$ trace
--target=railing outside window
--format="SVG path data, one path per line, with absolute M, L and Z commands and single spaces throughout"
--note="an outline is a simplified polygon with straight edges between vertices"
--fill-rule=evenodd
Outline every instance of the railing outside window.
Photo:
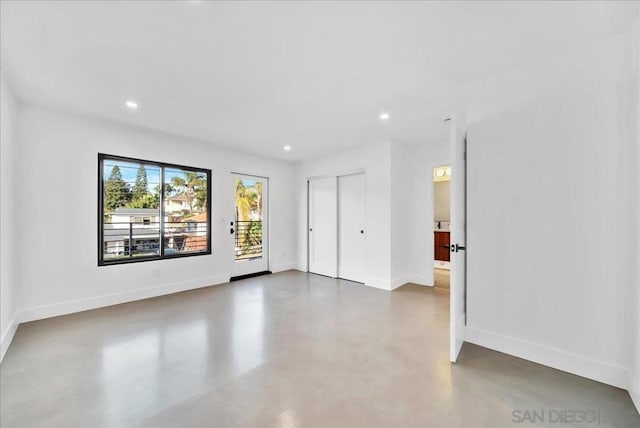
M 160 223 L 143 220 L 142 222 L 104 222 L 104 260 L 115 260 L 139 257 L 160 256 Z M 207 222 L 184 221 L 164 224 L 164 255 L 202 252 L 207 251 Z
M 256 259 L 262 257 L 262 250 L 263 234 L 262 221 L 237 221 L 235 237 L 236 241 L 235 246 L 235 261 Z

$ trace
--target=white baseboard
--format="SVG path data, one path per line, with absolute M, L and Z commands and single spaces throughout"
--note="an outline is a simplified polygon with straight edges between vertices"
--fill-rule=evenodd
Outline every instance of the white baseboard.
M 392 279 L 390 282 L 389 289 L 392 290 L 396 289 L 410 282 L 408 278 L 409 277 L 402 277 L 400 278 Z
M 629 390 L 629 394 L 635 406 L 637 411 L 640 413 L 640 390 Z
M 640 373 L 636 373 L 635 378 L 631 376 L 631 383 L 628 390 L 630 396 L 637 410 L 640 414 Z
M 560 370 L 597 381 L 624 389 L 629 389 L 629 369 L 565 351 L 507 336 L 466 325 L 465 332 L 465 341 L 524 359 Z
M 391 290 L 391 284 L 389 280 L 372 277 L 366 277 L 365 279 L 365 283 L 363 283 L 367 286 L 384 290 L 389 291 Z
M 271 266 L 271 272 L 274 273 L 282 272 L 284 271 L 296 269 L 297 267 L 295 263 L 282 263 L 284 264 L 279 264 Z
M 407 278 L 403 277 L 392 280 L 383 279 L 379 278 L 371 277 L 366 277 L 365 280 L 364 285 L 371 287 L 380 289 L 388 291 L 391 291 L 409 282 Z
M 229 274 L 224 274 L 191 280 L 173 283 L 131 291 L 75 300 L 48 305 L 33 307 L 20 310 L 16 316 L 16 321 L 20 323 L 32 321 L 79 312 L 124 303 L 195 289 L 228 282 L 230 277 Z
M 433 287 L 434 285 L 433 281 L 432 279 L 425 276 L 409 276 L 407 282 L 418 285 Z
M 14 337 L 18 327 L 18 323 L 16 321 L 16 317 L 14 316 L 5 332 L 4 331 L 2 337 L 0 340 L 0 363 L 1 363 Z
M 417 276 L 407 275 L 409 276 L 399 278 L 391 281 L 389 289 L 393 290 L 402 286 L 409 283 L 419 285 L 433 287 L 433 283 L 430 279 L 425 276 Z

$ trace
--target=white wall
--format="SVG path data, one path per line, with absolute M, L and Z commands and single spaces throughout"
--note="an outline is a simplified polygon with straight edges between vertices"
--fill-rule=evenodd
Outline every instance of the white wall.
M 637 172 L 640 167 L 640 10 L 639 10 L 637 19 L 633 28 L 630 33 L 631 41 L 630 49 L 633 63 L 635 66 L 635 90 L 636 96 L 634 108 L 631 111 L 632 116 L 635 112 L 636 124 L 635 128 L 636 154 L 637 161 L 636 166 L 637 196 L 636 205 L 636 217 L 638 222 L 636 230 L 635 240 L 637 245 L 636 249 L 635 272 L 635 289 L 636 293 L 635 300 L 635 329 L 632 333 L 631 339 L 635 341 L 635 346 L 633 360 L 631 367 L 631 381 L 630 394 L 638 411 L 640 412 L 640 173 Z
M 309 178 L 324 176 L 336 176 L 358 171 L 365 171 L 365 229 L 366 243 L 365 266 L 365 284 L 378 288 L 391 289 L 391 254 L 390 159 L 390 143 L 375 143 L 356 147 L 322 158 L 295 163 L 295 190 L 296 200 L 298 269 L 307 271 L 307 190 L 306 183 Z
M 412 155 L 411 146 L 395 141 L 391 143 L 390 150 L 391 161 L 390 166 L 391 193 L 390 193 L 391 221 L 391 288 L 396 288 L 417 278 L 412 278 L 410 270 L 410 258 L 411 242 L 414 238 L 413 233 L 413 223 L 408 219 L 409 213 L 412 208 L 412 172 L 409 166 Z
M 271 269 L 276 271 L 294 268 L 296 250 L 294 239 L 294 212 L 292 198 L 293 166 L 288 163 L 229 151 L 201 141 L 123 125 L 25 106 L 19 117 L 21 144 L 18 156 L 20 163 L 11 182 L 20 184 L 14 207 L 21 207 L 11 226 L 21 231 L 15 250 L 18 256 L 16 265 L 21 291 L 21 309 L 18 320 L 23 321 L 228 281 L 233 261 L 233 245 L 228 223 L 233 214 L 233 186 L 230 172 L 234 171 L 270 177 L 270 210 L 274 215 L 270 216 L 271 249 L 270 253 Z M 103 267 L 97 267 L 97 152 L 207 168 L 212 169 L 212 255 Z
M 409 147 L 411 155 L 406 167 L 410 174 L 411 197 L 408 206 L 407 219 L 412 225 L 412 238 L 409 244 L 410 249 L 407 260 L 407 273 L 412 283 L 433 286 L 434 248 L 434 237 L 433 233 L 434 209 L 433 167 L 448 164 L 450 155 L 449 141 L 445 138 L 439 140 L 427 141 L 420 144 L 414 144 Z M 441 126 L 447 127 L 448 121 Z
M 0 361 L 1 361 L 9 345 L 17 327 L 14 320 L 17 305 L 16 288 L 15 255 L 12 244 L 16 236 L 14 223 L 17 212 L 15 209 L 14 198 L 16 188 L 15 183 L 16 166 L 15 162 L 16 148 L 18 144 L 18 138 L 16 126 L 17 122 L 18 107 L 15 99 L 5 79 L 4 73 L 0 69 L 0 208 L 0 332 L 1 336 L 0 349 Z
M 633 327 L 637 309 L 634 305 L 636 277 L 638 212 L 637 145 L 632 130 L 637 127 L 637 117 L 630 114 L 637 90 L 633 85 L 629 35 L 616 35 L 564 56 L 555 57 L 527 69 L 515 71 L 492 80 L 485 88 L 487 94 L 499 93 L 500 107 L 476 116 L 468 129 L 468 315 L 466 340 L 624 388 L 629 388 L 629 369 L 632 365 Z
M 451 217 L 451 200 L 450 196 L 451 190 L 451 181 L 434 182 L 434 217 L 435 221 L 450 221 Z

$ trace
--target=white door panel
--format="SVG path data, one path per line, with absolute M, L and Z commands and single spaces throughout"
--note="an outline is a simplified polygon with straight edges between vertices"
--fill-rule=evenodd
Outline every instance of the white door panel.
M 450 120 L 451 168 L 451 220 L 450 227 L 452 247 L 456 245 L 462 247 L 466 247 L 466 129 L 466 118 L 464 114 L 453 114 Z M 450 358 L 452 362 L 456 362 L 464 341 L 465 316 L 466 312 L 465 304 L 466 286 L 466 249 L 457 251 L 451 248 L 450 311 Z
M 365 175 L 361 173 L 338 177 L 338 277 L 345 279 L 364 283 L 365 243 L 365 232 L 364 228 L 365 216 Z
M 309 181 L 309 227 L 308 231 L 309 253 L 309 271 L 315 273 L 337 278 L 337 182 L 335 177 L 326 179 L 315 179 Z

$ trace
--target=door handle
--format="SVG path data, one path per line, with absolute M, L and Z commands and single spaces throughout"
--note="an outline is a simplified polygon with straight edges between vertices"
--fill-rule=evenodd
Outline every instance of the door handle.
M 451 244 L 450 248 L 452 253 L 458 252 L 461 251 L 466 251 L 466 248 L 467 247 L 456 244 Z
M 234 234 L 234 232 L 235 232 L 233 228 L 230 228 L 230 234 Z

